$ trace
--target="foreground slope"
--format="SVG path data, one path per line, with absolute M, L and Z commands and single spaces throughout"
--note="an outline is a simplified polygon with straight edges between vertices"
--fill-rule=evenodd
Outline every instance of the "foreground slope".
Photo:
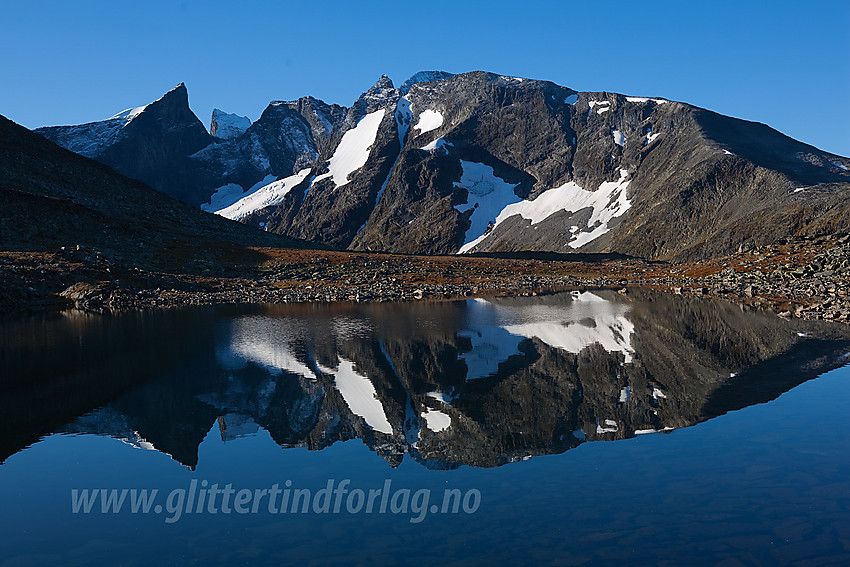
M 0 195 L 4 204 L 0 211 L 0 249 L 7 251 L 55 251 L 64 246 L 96 247 L 111 260 L 146 267 L 158 267 L 180 259 L 190 264 L 204 256 L 213 260 L 219 247 L 297 245 L 293 240 L 262 232 L 204 212 L 154 190 L 140 182 L 129 179 L 101 164 L 68 151 L 0 116 Z

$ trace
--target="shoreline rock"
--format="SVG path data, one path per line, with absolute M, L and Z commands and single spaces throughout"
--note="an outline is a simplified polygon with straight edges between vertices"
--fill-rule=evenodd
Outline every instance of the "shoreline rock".
M 251 260 L 234 260 L 230 265 L 188 266 L 199 273 L 162 272 L 114 265 L 93 249 L 63 249 L 56 252 L 0 252 L 0 313 L 76 308 L 94 312 L 113 312 L 177 306 L 253 303 L 364 302 L 444 300 L 478 297 L 536 295 L 573 290 L 612 289 L 626 296 L 630 287 L 647 287 L 675 294 L 709 297 L 772 310 L 781 316 L 850 322 L 850 238 L 780 244 L 706 262 L 671 264 L 618 257 L 541 259 L 468 256 L 417 256 L 286 249 L 253 249 Z

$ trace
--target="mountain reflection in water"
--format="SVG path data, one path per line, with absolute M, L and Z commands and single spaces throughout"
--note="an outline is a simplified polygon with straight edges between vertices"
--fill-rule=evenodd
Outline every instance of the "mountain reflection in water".
M 316 449 L 357 437 L 394 467 L 407 455 L 429 468 L 492 467 L 538 455 L 560 453 L 588 441 L 623 439 L 692 425 L 742 407 L 771 400 L 794 386 L 848 362 L 850 331 L 827 324 L 785 320 L 727 303 L 636 290 L 627 297 L 600 291 L 541 297 L 412 304 L 263 306 L 186 309 L 117 316 L 91 316 L 79 312 L 3 323 L 0 332 L 3 341 L 0 458 L 4 459 L 53 432 L 103 435 L 141 448 L 162 451 L 190 468 L 198 463 L 198 447 L 214 425 L 224 442 L 265 430 L 279 446 Z

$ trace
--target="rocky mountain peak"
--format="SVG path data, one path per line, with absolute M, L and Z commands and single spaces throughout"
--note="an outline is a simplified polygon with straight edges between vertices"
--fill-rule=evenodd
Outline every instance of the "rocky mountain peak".
M 161 97 L 147 106 L 151 107 L 154 105 L 164 105 L 166 104 L 173 107 L 182 107 L 189 108 L 188 97 L 188 91 L 184 83 L 182 82 L 177 85 L 168 91 Z
M 384 73 L 372 87 L 362 94 L 358 102 L 363 101 L 368 107 L 380 106 L 396 96 L 397 92 L 390 78 Z
M 384 73 L 372 87 L 366 92 L 372 94 L 378 94 L 387 90 L 395 89 L 392 80 Z

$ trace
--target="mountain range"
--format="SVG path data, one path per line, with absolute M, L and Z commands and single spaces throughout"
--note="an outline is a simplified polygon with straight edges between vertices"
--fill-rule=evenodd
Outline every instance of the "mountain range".
M 342 249 L 427 254 L 536 251 L 559 252 L 611 252 L 662 260 L 701 260 L 802 236 L 811 237 L 850 231 L 850 160 L 794 140 L 764 125 L 722 115 L 681 102 L 603 92 L 581 92 L 549 82 L 475 71 L 458 75 L 442 72 L 419 72 L 398 88 L 384 75 L 348 108 L 311 98 L 271 102 L 257 121 L 215 109 L 209 131 L 189 108 L 187 88 L 181 84 L 147 106 L 129 109 L 103 121 L 80 125 L 39 128 L 38 134 L 191 205 L 270 232 Z

